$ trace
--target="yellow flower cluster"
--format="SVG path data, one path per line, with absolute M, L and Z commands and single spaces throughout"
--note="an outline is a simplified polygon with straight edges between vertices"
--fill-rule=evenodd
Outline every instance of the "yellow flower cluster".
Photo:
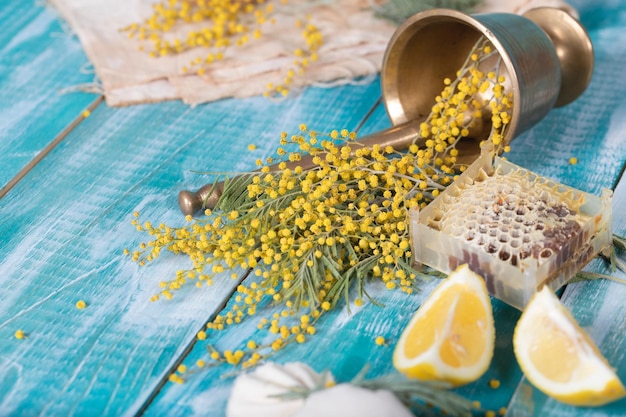
M 272 20 L 269 16 L 274 10 L 274 4 L 265 4 L 267 0 L 195 0 L 169 0 L 165 2 L 153 4 L 153 14 L 142 23 L 134 23 L 121 30 L 128 33 L 129 38 L 135 38 L 141 41 L 149 41 L 152 45 L 152 50 L 148 53 L 154 58 L 183 52 L 196 47 L 222 49 L 234 45 L 240 46 L 249 42 L 251 38 L 259 38 L 261 34 L 260 25 Z M 192 66 L 213 62 L 214 60 L 223 58 L 223 53 L 209 53 L 204 60 L 200 59 L 192 62 Z M 185 39 L 167 35 L 177 26 L 182 24 L 189 28 Z M 198 71 L 203 67 L 199 66 Z
M 318 27 L 310 22 L 306 23 L 301 20 L 296 20 L 295 26 L 302 29 L 301 34 L 305 41 L 306 47 L 296 49 L 294 52 L 295 58 L 293 62 L 293 67 L 288 69 L 287 73 L 281 84 L 276 86 L 270 83 L 267 87 L 267 91 L 263 94 L 267 97 L 274 96 L 287 96 L 289 93 L 289 86 L 293 83 L 294 79 L 297 75 L 301 75 L 305 73 L 307 67 L 313 62 L 318 61 L 318 49 L 323 45 L 323 37 Z
M 469 135 L 474 123 L 484 112 L 492 115 L 492 140 L 498 148 L 510 119 L 511 97 L 503 94 L 502 79 L 495 74 L 478 71 L 482 58 L 491 55 L 490 45 L 480 44 L 455 81 L 446 80 L 442 94 L 437 98 L 429 118 L 420 126 L 425 146 L 413 145 L 403 153 L 388 146 L 363 147 L 356 139 L 356 133 L 344 130 L 321 134 L 301 124 L 299 133 L 291 136 L 283 132 L 277 153 L 282 162 L 273 167 L 265 165 L 257 172 L 238 176 L 225 182 L 223 194 L 213 212 L 207 210 L 206 217 L 195 219 L 188 216 L 186 226 L 177 228 L 132 220 L 137 229 L 152 235 L 152 241 L 141 244 L 138 250 L 125 252 L 141 265 L 158 257 L 162 249 L 188 256 L 194 266 L 189 270 L 179 271 L 173 280 L 161 282 L 161 291 L 152 299 L 171 298 L 174 291 L 191 282 L 198 286 L 211 285 L 217 276 L 229 270 L 234 279 L 238 268 L 254 270 L 248 284 L 239 284 L 230 305 L 198 334 L 198 339 L 205 340 L 208 332 L 219 331 L 257 314 L 265 305 L 272 303 L 281 307 L 269 317 L 262 317 L 258 324 L 262 341 L 251 340 L 238 350 L 221 352 L 211 346 L 211 364 L 226 363 L 248 367 L 292 343 L 302 343 L 315 334 L 319 319 L 344 299 L 348 304 L 350 288 L 356 289 L 355 305 L 359 306 L 367 295 L 365 284 L 371 280 L 379 280 L 389 289 L 397 288 L 409 294 L 415 290 L 421 276 L 411 266 L 411 249 L 407 219 L 410 208 L 427 206 L 465 167 L 456 162 L 458 141 Z M 296 164 L 304 154 L 312 155 L 314 167 L 306 171 Z M 382 335 L 375 343 L 385 344 Z M 176 375 L 172 378 L 177 381 L 183 377 Z
M 489 118 L 491 129 L 489 136 L 497 151 L 509 152 L 510 148 L 503 141 L 506 129 L 510 123 L 513 103 L 512 93 L 505 93 L 505 77 L 495 69 L 485 72 L 480 64 L 496 54 L 487 39 L 480 39 L 462 69 L 457 72 L 457 78 L 452 82 L 448 77 L 444 81 L 445 88 L 438 97 L 427 120 L 420 125 L 421 136 L 426 140 L 426 150 L 432 149 L 432 153 L 426 152 L 423 157 L 430 161 L 435 153 L 446 155 L 451 158 L 435 159 L 435 164 L 441 167 L 442 172 L 452 173 L 449 164 L 456 162 L 457 151 L 456 146 L 461 139 L 471 136 L 473 131 L 479 131 L 485 118 Z
M 198 56 L 180 70 L 184 73 L 194 73 L 201 76 L 207 71 L 207 65 L 223 59 L 226 49 L 233 46 L 242 46 L 262 37 L 264 25 L 275 23 L 274 13 L 277 3 L 286 4 L 287 0 L 169 0 L 153 4 L 153 13 L 143 23 L 134 23 L 122 29 L 130 38 L 140 41 L 139 49 L 144 51 L 144 43 L 151 45 L 149 55 L 154 58 L 177 54 L 194 49 L 202 48 L 208 51 L 202 56 Z M 296 27 L 300 28 L 306 45 L 294 51 L 295 58 L 292 67 L 288 68 L 282 84 L 278 85 L 269 84 L 265 96 L 286 96 L 289 92 L 289 86 L 297 75 L 304 73 L 307 66 L 318 59 L 317 52 L 322 43 L 323 38 L 317 27 L 311 23 L 308 16 L 305 20 L 295 20 Z M 186 37 L 180 37 L 174 34 L 174 29 L 181 27 L 186 28 Z

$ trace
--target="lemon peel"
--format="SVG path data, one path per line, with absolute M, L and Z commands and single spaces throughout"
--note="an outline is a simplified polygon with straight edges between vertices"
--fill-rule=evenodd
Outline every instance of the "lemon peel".
M 586 332 L 581 328 L 573 317 L 548 286 L 544 286 L 542 290 L 535 294 L 528 304 L 516 326 L 513 339 L 515 355 L 519 364 L 527 379 L 538 389 L 547 395 L 566 404 L 578 406 L 601 406 L 626 396 L 626 390 L 606 359 Z
M 477 380 L 488 368 L 494 353 L 495 329 L 491 303 L 484 280 L 466 265 L 462 265 L 450 274 L 440 285 L 436 287 L 411 320 L 401 336 L 394 352 L 393 363 L 397 370 L 410 378 L 445 381 L 456 387 Z

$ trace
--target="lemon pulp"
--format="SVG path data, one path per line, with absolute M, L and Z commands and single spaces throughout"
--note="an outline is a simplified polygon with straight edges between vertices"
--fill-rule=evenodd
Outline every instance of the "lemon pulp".
M 394 353 L 394 364 L 399 371 L 410 377 L 427 380 L 432 379 L 442 380 L 458 385 L 472 381 L 480 377 L 488 367 L 493 355 L 495 332 L 490 301 L 484 281 L 464 264 L 455 271 L 435 289 L 416 313 L 403 333 Z
M 513 340 L 515 354 L 522 370 L 529 381 L 538 389 L 547 395 L 567 404 L 579 406 L 597 406 L 606 404 L 626 396 L 626 391 L 612 368 L 591 339 L 548 287 L 544 287 L 531 300 L 524 311 L 516 327 Z

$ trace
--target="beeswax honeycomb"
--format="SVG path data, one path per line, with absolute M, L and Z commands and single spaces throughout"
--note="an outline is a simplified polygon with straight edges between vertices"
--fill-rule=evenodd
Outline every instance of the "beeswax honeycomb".
M 564 284 L 601 251 L 611 246 L 611 191 L 605 190 L 600 198 L 549 180 L 499 158 L 493 158 L 488 150 L 476 162 L 425 209 L 411 213 L 411 234 L 415 261 L 447 273 L 464 263 L 469 264 L 470 268 L 484 277 L 491 294 L 522 310 L 532 294 L 544 285 L 549 285 L 555 290 Z

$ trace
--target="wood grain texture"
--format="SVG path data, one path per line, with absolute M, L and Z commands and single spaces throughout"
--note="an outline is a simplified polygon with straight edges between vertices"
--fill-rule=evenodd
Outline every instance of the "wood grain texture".
M 615 2 L 605 2 L 581 8 L 581 17 L 589 32 L 595 47 L 596 65 L 590 88 L 579 100 L 567 107 L 553 112 L 532 132 L 514 143 L 515 147 L 523 143 L 528 148 L 514 156 L 538 166 L 537 170 L 547 172 L 570 185 L 598 194 L 601 187 L 613 188 L 624 166 L 626 154 L 626 84 L 623 80 L 623 69 L 626 64 L 626 52 L 623 47 L 626 37 L 623 28 L 626 23 L 625 5 Z M 561 298 L 582 327 L 586 330 L 613 367 L 622 381 L 626 381 L 626 343 L 624 337 L 626 333 L 626 307 L 624 303 L 626 288 L 624 284 L 606 280 L 598 280 L 568 285 Z M 595 417 L 624 415 L 626 399 L 606 406 L 592 409 L 567 406 L 545 396 L 524 379 L 518 387 L 509 407 L 510 415 L 523 417 L 541 415 L 559 417 L 584 415 Z M 622 177 L 615 190 L 613 204 L 614 234 L 626 235 L 626 178 Z M 612 271 L 605 261 L 595 260 L 585 269 L 625 279 L 626 275 L 619 271 Z M 576 156 L 580 163 L 571 167 L 565 160 L 570 156 Z M 551 146 L 541 146 L 541 137 L 549 137 Z
M 582 24 L 587 28 L 594 46 L 595 62 L 594 71 L 590 85 L 580 98 L 565 107 L 554 109 L 535 128 L 516 139 L 511 144 L 513 151 L 509 157 L 512 161 L 540 174 L 547 176 L 579 189 L 599 195 L 602 188 L 613 188 L 626 160 L 626 88 L 622 71 L 626 64 L 626 50 L 623 46 L 626 38 L 623 28 L 626 23 L 626 5 L 622 2 L 585 2 L 579 3 Z M 576 166 L 568 163 L 569 157 L 576 157 L 579 162 Z
M 0 20 L 2 27 L 0 34 L 0 135 L 0 195 L 4 194 L 3 188 L 73 121 L 81 118 L 81 113 L 98 97 L 94 94 L 80 93 L 63 93 L 62 90 L 93 81 L 94 75 L 85 72 L 87 61 L 78 41 L 59 21 L 55 13 L 49 9 L 35 5 L 34 1 L 11 0 L 0 3 Z
M 597 22 L 593 9 L 581 6 L 583 22 L 588 27 L 596 48 L 596 67 L 593 81 L 587 92 L 576 102 L 566 107 L 554 110 L 539 124 L 515 140 L 509 158 L 514 162 L 563 183 L 597 194 L 604 188 L 612 188 L 620 174 L 626 159 L 626 141 L 622 140 L 626 117 L 623 113 L 626 87 L 618 75 L 624 67 L 624 53 L 615 41 L 614 32 L 622 23 L 611 20 L 615 27 L 606 27 L 607 22 Z M 353 307 L 350 317 L 344 307 L 327 315 L 313 340 L 301 345 L 291 345 L 274 358 L 277 362 L 304 361 L 319 371 L 328 369 L 341 381 L 349 380 L 367 363 L 371 365 L 370 377 L 393 371 L 390 360 L 395 341 L 410 317 L 434 286 L 434 281 L 424 286 L 422 293 L 411 297 L 387 291 L 374 284 L 373 293 L 386 305 L 384 309 L 369 304 L 361 309 Z M 523 414 L 518 402 L 509 403 L 512 394 L 529 389 L 525 382 L 520 385 L 521 373 L 512 352 L 512 333 L 520 313 L 496 300 L 494 306 L 497 330 L 496 351 L 492 365 L 484 377 L 458 391 L 468 398 L 480 401 L 484 409 L 498 410 L 510 404 L 509 416 L 559 415 L 588 415 L 589 411 L 569 408 L 550 415 L 558 406 L 535 407 L 530 413 Z M 193 376 L 183 385 L 168 384 L 148 409 L 146 415 L 160 415 L 165 408 L 172 415 L 223 416 L 233 377 L 223 377 L 230 372 L 228 366 L 221 366 Z M 256 320 L 251 321 L 219 333 L 211 333 L 207 342 L 198 342 L 184 363 L 191 366 L 199 359 L 206 358 L 208 342 L 220 348 L 242 348 L 248 339 L 263 340 L 264 335 L 256 330 Z M 626 365 L 623 352 L 624 321 L 619 319 L 608 332 L 614 350 L 609 357 L 615 360 L 624 379 L 622 368 Z M 379 105 L 360 130 L 361 134 L 371 133 L 391 126 L 383 107 Z M 616 415 L 613 410 L 623 410 L 624 403 L 611 407 L 592 415 Z M 377 335 L 385 336 L 389 344 L 383 347 L 375 345 L 374 340 Z M 615 301 L 609 301 L 604 310 L 621 312 L 623 308 L 612 305 Z M 488 381 L 493 378 L 502 383 L 497 390 L 488 387 Z M 270 309 L 257 313 L 261 316 L 270 316 L 275 310 Z M 620 199 L 616 199 L 616 211 L 625 205 Z M 569 160 L 574 155 L 580 162 L 571 166 Z M 621 216 L 616 224 L 625 225 L 626 220 Z M 595 300 L 602 300 L 605 294 L 600 292 Z M 607 285 L 599 282 L 579 285 Z M 567 289 L 565 300 L 569 299 L 569 293 L 574 289 Z M 605 311 L 604 321 L 612 319 Z M 534 399 L 538 392 L 531 391 Z
M 100 106 L 0 201 L 0 410 L 0 415 L 132 415 L 143 408 L 176 363 L 192 364 L 206 355 L 207 342 L 223 347 L 241 347 L 251 336 L 260 338 L 254 319 L 209 337 L 209 341 L 194 344 L 196 332 L 222 307 L 237 282 L 227 277 L 203 291 L 185 289 L 170 302 L 148 303 L 159 283 L 187 265 L 184 258 L 166 255 L 147 268 L 139 268 L 120 254 L 123 247 L 133 247 L 144 238 L 129 225 L 134 210 L 142 211 L 142 219 L 175 225 L 184 222 L 176 207 L 176 195 L 182 188 L 196 188 L 213 179 L 191 171 L 236 171 L 254 168 L 254 160 L 273 154 L 281 131 L 296 131 L 299 122 L 321 131 L 336 128 L 355 128 L 379 96 L 379 84 L 323 90 L 310 89 L 300 96 L 276 104 L 260 98 L 221 101 L 192 109 L 175 102 L 121 109 Z M 576 103 L 554 111 L 533 129 L 515 140 L 509 159 L 541 174 L 593 193 L 614 185 L 626 161 L 625 84 L 622 79 L 626 60 L 623 31 L 626 7 L 620 2 L 587 1 L 576 2 L 596 47 L 596 68 L 591 87 Z M 86 60 L 75 39 L 65 34 L 51 12 L 16 0 L 0 4 L 0 89 L 0 186 L 4 185 L 96 97 L 82 94 L 58 95 L 58 89 L 92 80 L 78 70 Z M 437 282 L 424 283 L 422 292 L 410 297 L 372 283 L 369 292 L 386 305 L 337 310 L 324 317 L 312 342 L 291 346 L 274 358 L 279 362 L 304 360 L 318 370 L 329 369 L 342 382 L 352 377 L 368 362 L 372 367 L 369 376 L 392 372 L 390 356 L 403 327 Z M 508 411 L 510 416 L 618 416 L 625 402 L 594 410 L 568 408 L 548 399 L 524 381 L 512 355 L 511 336 L 519 312 L 495 300 L 497 335 L 495 360 L 483 379 L 458 390 L 461 394 L 481 402 L 485 409 L 498 410 L 517 391 Z M 563 299 L 583 326 L 588 329 L 624 381 L 626 377 L 624 346 L 624 286 L 604 280 L 568 286 Z M 221 378 L 230 369 L 221 367 L 194 375 L 185 385 L 166 384 L 144 411 L 149 415 L 223 415 L 233 378 Z M 625 234 L 626 181 L 622 180 L 615 196 L 615 231 Z M 360 131 L 365 134 L 390 126 L 380 105 Z M 588 268 L 605 273 L 607 267 L 598 261 Z M 496 391 L 487 386 L 491 377 L 502 383 Z M 378 347 L 373 339 L 382 334 L 389 343 Z M 12 336 L 19 328 L 28 335 L 23 341 Z M 88 308 L 78 311 L 75 302 L 85 299 Z M 570 156 L 579 157 L 579 165 L 567 164 Z M 246 150 L 249 143 L 257 144 L 257 151 Z
M 391 360 L 395 345 L 402 331 L 419 306 L 438 283 L 437 278 L 423 283 L 421 293 L 409 295 L 396 291 L 389 291 L 379 282 L 369 283 L 368 291 L 384 308 L 369 303 L 360 308 L 351 303 L 349 313 L 342 302 L 316 324 L 317 333 L 305 343 L 290 345 L 269 360 L 279 363 L 304 362 L 319 372 L 327 370 L 333 374 L 337 381 L 348 382 L 367 365 L 370 378 L 395 372 Z M 222 365 L 193 375 L 182 385 L 168 383 L 146 412 L 147 416 L 160 415 L 166 408 L 170 416 L 220 416 L 224 414 L 233 381 L 233 368 L 228 365 Z M 493 363 L 485 375 L 475 382 L 457 390 L 461 395 L 480 402 L 485 410 L 497 410 L 507 404 L 522 374 L 513 359 L 511 340 L 513 325 L 521 313 L 509 306 L 494 300 L 494 311 L 497 331 L 496 350 Z M 250 319 L 225 331 L 210 333 L 206 341 L 198 342 L 184 363 L 191 367 L 199 359 L 208 359 L 207 343 L 219 349 L 243 349 L 248 340 L 254 340 L 260 343 L 269 342 L 268 332 L 256 330 L 256 326 L 261 317 L 271 317 L 278 309 L 268 307 L 257 312 L 258 318 Z M 491 379 L 497 379 L 502 385 L 498 390 L 488 387 Z M 387 342 L 381 347 L 375 343 L 376 336 L 384 336 Z M 352 293 L 351 301 L 357 296 Z
M 176 102 L 117 109 L 100 106 L 0 202 L 0 271 L 0 341 L 0 362 L 7 373 L 0 381 L 0 416 L 19 412 L 25 415 L 115 415 L 136 413 L 197 333 L 237 283 L 229 277 L 205 291 L 184 291 L 171 302 L 148 302 L 161 280 L 174 277 L 175 271 L 187 265 L 178 257 L 165 255 L 149 268 L 139 268 L 120 252 L 148 237 L 139 235 L 129 223 L 135 210 L 142 212 L 142 219 L 176 225 L 184 222 L 176 206 L 176 195 L 183 187 L 197 187 L 210 179 L 190 170 L 230 171 L 255 169 L 255 159 L 273 154 L 282 130 L 295 132 L 302 121 L 321 131 L 338 126 L 354 128 L 378 96 L 378 84 L 329 90 L 311 89 L 297 97 L 277 103 L 261 98 L 222 101 L 193 109 Z M 23 341 L 12 337 L 18 328 L 28 335 Z M 88 307 L 79 311 L 74 304 L 82 298 Z M 255 152 L 246 150 L 250 142 L 259 146 Z
M 563 303 L 571 312 L 582 328 L 586 330 L 601 352 L 615 369 L 620 380 L 626 381 L 626 327 L 626 284 L 608 280 L 595 280 L 568 285 L 562 297 Z M 583 415 L 593 417 L 623 416 L 626 409 L 626 398 L 599 408 L 579 408 L 568 406 L 548 397 L 533 387 L 525 378 L 518 387 L 509 407 L 510 415 L 523 417 L 540 415 L 559 417 Z M 626 177 L 621 179 L 615 191 L 614 200 L 614 233 L 622 236 L 626 235 L 626 213 L 623 209 L 626 205 Z M 605 261 L 595 260 L 585 270 L 610 275 L 626 281 L 626 274 L 620 271 L 613 271 Z

